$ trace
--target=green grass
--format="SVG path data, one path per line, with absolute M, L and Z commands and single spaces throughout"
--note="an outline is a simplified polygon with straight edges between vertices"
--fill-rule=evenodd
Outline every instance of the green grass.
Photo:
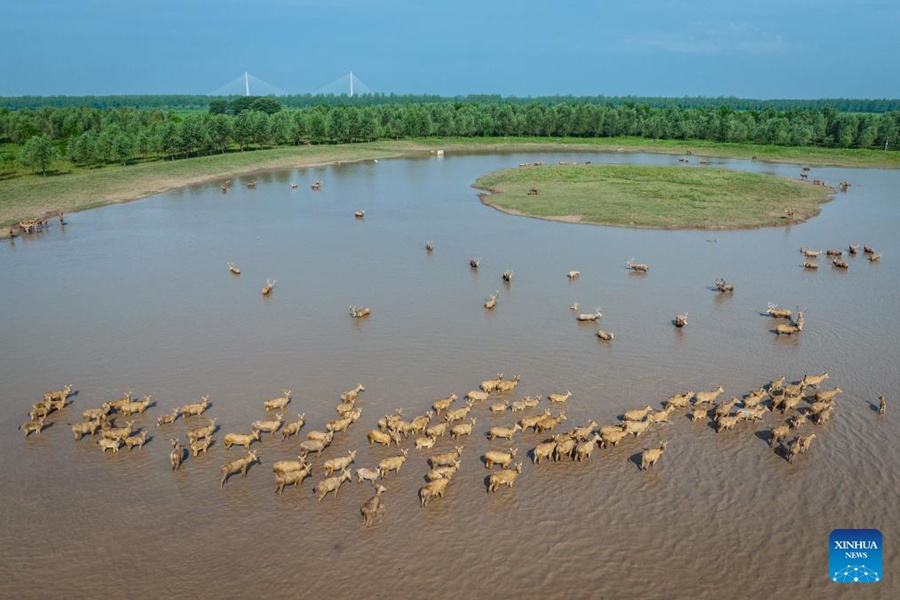
M 657 141 L 635 138 L 576 139 L 570 138 L 428 138 L 414 140 L 386 141 L 358 144 L 288 147 L 177 160 L 153 160 L 137 162 L 128 166 L 114 165 L 91 168 L 73 168 L 66 164 L 57 165 L 54 174 L 46 176 L 26 174 L 14 167 L 0 178 L 0 227 L 11 225 L 21 220 L 63 212 L 71 212 L 141 198 L 175 188 L 261 170 L 276 170 L 339 161 L 353 161 L 412 155 L 439 148 L 449 152 L 508 151 L 625 151 L 682 154 L 690 151 L 695 155 L 745 157 L 757 156 L 761 160 L 792 162 L 802 164 L 900 168 L 900 154 L 860 150 L 838 150 L 692 142 Z
M 485 203 L 508 213 L 548 219 L 632 227 L 725 229 L 763 227 L 787 224 L 786 210 L 794 210 L 793 221 L 805 220 L 819 212 L 819 205 L 830 198 L 829 190 L 823 187 L 773 176 L 702 167 L 610 165 L 567 165 L 508 169 L 481 176 L 474 187 L 492 192 L 481 197 Z M 540 192 L 536 195 L 527 194 L 532 187 Z

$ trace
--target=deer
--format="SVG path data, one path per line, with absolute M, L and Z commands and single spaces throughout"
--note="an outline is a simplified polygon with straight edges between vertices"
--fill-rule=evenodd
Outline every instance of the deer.
M 19 430 L 23 431 L 24 437 L 28 437 L 29 434 L 33 432 L 40 434 L 45 426 L 45 418 L 46 417 L 42 416 L 37 419 L 28 421 L 19 426 Z
M 256 462 L 259 462 L 259 458 L 256 452 L 252 450 L 248 450 L 248 454 L 247 456 L 227 463 L 221 467 L 222 477 L 221 482 L 221 486 L 223 488 L 230 475 L 240 472 L 242 477 L 245 478 L 248 470 L 251 465 Z
M 432 241 L 428 241 L 425 246 L 426 250 L 429 254 L 433 252 L 434 250 L 434 242 Z
M 804 269 L 811 270 L 817 270 L 819 267 L 818 263 L 814 260 L 806 260 L 802 265 Z
M 100 407 L 87 409 L 82 412 L 82 416 L 85 421 L 96 420 L 102 419 L 108 415 L 112 408 L 110 402 L 106 402 Z
M 86 421 L 73 424 L 69 424 L 74 435 L 76 441 L 80 440 L 83 437 L 88 434 L 95 436 L 100 427 L 100 421 Z
M 353 403 L 356 399 L 360 392 L 365 391 L 365 387 L 361 383 L 352 389 L 345 392 L 341 393 L 340 398 L 342 402 L 349 403 Z
M 658 448 L 652 449 L 644 449 L 641 455 L 641 470 L 644 471 L 655 465 L 667 448 L 667 442 L 663 441 Z
M 407 458 L 408 452 L 408 448 L 401 449 L 401 454 L 383 459 L 379 462 L 378 469 L 380 476 L 383 480 L 390 471 L 395 471 L 399 474 L 401 468 Z
M 291 390 L 283 390 L 283 396 L 271 398 L 264 401 L 264 406 L 265 410 L 282 410 L 291 401 Z
M 882 258 L 883 254 L 881 253 L 873 253 L 868 255 L 868 260 L 872 263 L 879 261 Z
M 182 417 L 185 417 L 197 415 L 202 415 L 208 406 L 209 395 L 201 397 L 201 402 L 182 405 L 180 409 Z
M 885 396 L 881 395 L 878 399 L 879 401 L 878 410 L 878 414 L 882 416 L 886 414 L 886 400 Z
M 356 219 L 363 219 L 365 215 L 365 210 L 356 210 L 354 214 Z
M 370 307 L 359 307 L 354 305 L 349 308 L 349 313 L 353 319 L 359 319 L 364 318 L 370 316 L 371 312 Z
M 482 391 L 486 393 L 490 393 L 496 391 L 500 381 L 502 381 L 503 377 L 503 372 L 498 372 L 495 379 L 482 381 L 479 386 Z
M 318 180 L 317 181 L 316 181 L 310 186 L 312 191 L 317 191 L 321 190 L 322 186 L 322 181 Z
M 454 466 L 459 460 L 464 447 L 462 446 L 455 446 L 453 451 L 432 455 L 428 460 L 432 469 L 445 466 Z
M 134 423 L 133 419 L 126 422 L 125 427 L 117 427 L 105 426 L 102 430 L 102 437 L 105 439 L 123 439 L 131 435 L 133 430 L 132 429 Z
M 107 450 L 111 450 L 115 453 L 119 453 L 118 452 L 123 443 L 122 439 L 118 438 L 112 439 L 108 439 L 104 438 L 97 441 L 104 455 Z
M 510 441 L 517 431 L 522 430 L 521 425 L 516 424 L 512 427 L 503 427 L 499 426 L 491 427 L 487 434 L 488 440 L 493 440 L 496 438 L 502 438 Z
M 135 413 L 142 414 L 149 406 L 151 402 L 151 395 L 146 395 L 142 401 L 134 402 L 129 402 L 121 406 L 119 410 L 120 413 L 126 416 L 130 416 Z
M 496 391 L 500 392 L 504 392 L 513 391 L 517 386 L 521 378 L 520 374 L 516 374 L 513 379 L 507 380 L 502 380 L 497 383 Z
M 177 439 L 171 439 L 173 448 L 170 454 L 170 460 L 173 471 L 180 469 L 184 459 L 184 448 Z
M 275 420 L 262 420 L 254 421 L 251 425 L 251 429 L 263 432 L 270 432 L 273 437 L 284 422 L 283 413 L 276 413 Z
M 802 331 L 804 322 L 803 311 L 798 309 L 796 320 L 790 324 L 780 324 L 776 326 L 775 333 L 780 336 L 783 335 L 792 335 Z
M 688 322 L 688 314 L 686 311 L 685 313 L 677 315 L 675 319 L 675 326 L 678 328 L 682 328 L 686 326 Z
M 381 499 L 381 494 L 387 491 L 385 487 L 379 484 L 376 488 L 375 494 L 363 504 L 360 510 L 366 527 L 370 526 L 377 515 L 384 510 L 383 503 Z
M 517 463 L 513 469 L 504 469 L 498 472 L 492 473 L 489 478 L 488 492 L 496 492 L 500 486 L 505 485 L 512 488 L 516 480 L 522 469 L 522 463 Z
M 409 424 L 409 429 L 410 433 L 422 433 L 431 421 L 431 418 L 435 413 L 429 410 L 428 412 L 413 419 Z
M 633 271 L 645 273 L 649 271 L 649 267 L 647 264 L 639 263 L 635 263 L 633 258 L 626 262 L 626 266 Z
M 778 308 L 778 305 L 770 302 L 767 309 L 766 314 L 775 318 L 782 318 L 791 319 L 793 315 L 792 311 L 789 309 Z
M 193 428 L 187 432 L 187 437 L 190 444 L 202 438 L 208 438 L 215 432 L 217 417 L 209 420 L 208 425 Z
M 672 407 L 673 408 L 688 408 L 690 400 L 695 394 L 692 390 L 685 393 L 679 393 L 669 397 L 666 401 L 666 408 Z
M 810 375 L 806 374 L 801 381 L 801 387 L 812 387 L 818 390 L 818 386 L 827 379 L 829 378 L 829 373 L 826 371 L 818 375 Z
M 43 400 L 46 402 L 50 402 L 62 400 L 65 401 L 71 393 L 72 389 L 72 385 L 67 383 L 62 390 L 56 390 L 48 392 L 43 395 Z
M 233 263 L 228 261 L 227 266 L 228 268 L 230 273 L 234 275 L 239 275 L 241 274 L 241 270 Z
M 476 257 L 472 257 L 469 262 L 469 265 L 472 270 L 477 270 L 480 264 L 481 259 Z
M 852 255 L 856 255 L 858 253 L 859 249 L 859 244 L 850 244 L 848 248 L 848 253 Z
M 566 393 L 552 393 L 548 394 L 548 399 L 550 403 L 565 403 L 573 394 L 568 389 Z
M 827 249 L 826 251 L 826 255 L 827 257 L 838 258 L 842 256 L 843 255 L 843 251 L 839 249 Z
M 262 289 L 262 296 L 266 297 L 270 296 L 272 291 L 274 288 L 277 280 L 273 279 L 267 279 L 265 284 Z
M 251 434 L 227 433 L 224 439 L 225 448 L 228 449 L 233 445 L 240 445 L 249 450 L 251 444 L 255 441 L 260 441 L 260 434 L 259 430 L 252 430 Z
M 200 452 L 206 453 L 213 442 L 213 437 L 207 437 L 209 438 L 200 439 L 196 441 L 189 444 L 192 454 L 195 458 L 198 456 Z M 127 440 L 132 438 L 129 438 L 125 440 L 127 444 Z
M 614 340 L 615 336 L 615 332 L 607 332 L 599 328 L 595 335 L 602 341 L 610 341 Z
M 427 482 L 419 491 L 421 507 L 425 507 L 430 499 L 436 497 L 443 497 L 447 487 L 449 485 L 450 479 L 446 478 L 440 478 Z
M 846 262 L 837 258 L 831 260 L 833 267 L 844 270 L 846 270 L 849 268 L 849 264 Z
M 734 283 L 727 283 L 724 278 L 717 278 L 715 284 L 716 289 L 720 293 L 734 293 Z
M 602 317 L 602 311 L 600 306 L 597 306 L 593 313 L 585 313 L 576 315 L 576 320 L 580 322 L 592 322 L 597 320 Z
M 276 488 L 275 489 L 276 494 L 281 495 L 284 488 L 288 485 L 294 485 L 299 487 L 302 483 L 304 479 L 311 475 L 312 465 L 307 463 L 298 469 L 282 472 L 276 472 L 275 477 Z
M 356 450 L 350 450 L 346 456 L 339 457 L 327 460 L 324 464 L 325 476 L 331 476 L 336 471 L 344 471 L 348 466 L 354 462 L 357 453 Z
M 574 270 L 570 270 L 567 274 L 567 276 L 570 282 L 575 280 L 579 278 L 580 276 L 580 271 Z
M 720 384 L 715 390 L 698 392 L 694 394 L 694 405 L 701 405 L 709 403 L 713 403 L 724 390 Z
M 435 400 L 432 405 L 433 410 L 439 415 L 442 410 L 447 410 L 458 397 L 456 393 L 451 393 L 448 397 L 440 399 Z
M 815 258 L 819 256 L 822 252 L 821 250 L 814 250 L 806 249 L 801 246 L 800 249 L 800 253 L 809 258 Z
M 111 410 L 115 411 L 119 411 L 122 406 L 132 401 L 133 397 L 133 392 L 129 390 L 121 397 L 114 400 L 108 402 Z
M 478 418 L 472 417 L 468 423 L 458 423 L 451 428 L 450 435 L 457 441 L 462 435 L 470 436 L 472 432 L 477 419 Z M 419 447 L 419 442 L 417 439 L 416 444 L 417 450 Z M 432 446 L 434 438 L 427 438 L 432 440 Z
M 495 308 L 498 295 L 499 295 L 499 291 L 495 291 L 492 295 L 491 293 L 489 297 L 484 303 L 484 308 L 488 310 L 492 310 Z
M 305 413 L 298 413 L 298 420 L 284 424 L 281 430 L 283 441 L 289 437 L 299 434 L 300 430 L 305 423 Z
M 502 275 L 502 281 L 507 284 L 511 283 L 512 278 L 514 273 L 512 270 L 505 270 Z
M 175 422 L 180 414 L 180 409 L 177 407 L 173 407 L 173 411 L 162 415 L 157 418 L 157 426 L 167 425 Z
M 321 439 L 307 439 L 300 443 L 300 451 L 304 453 L 303 455 L 306 456 L 315 451 L 318 457 L 321 453 L 328 445 L 329 446 L 333 438 L 333 433 L 329 431 L 329 436 Z

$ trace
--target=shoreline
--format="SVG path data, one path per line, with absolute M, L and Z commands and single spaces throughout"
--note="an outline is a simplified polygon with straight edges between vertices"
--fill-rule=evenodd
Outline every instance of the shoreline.
M 642 152 L 673 155 L 686 154 L 752 159 L 762 149 L 757 146 L 734 147 L 668 142 L 661 143 L 635 139 L 602 139 L 594 143 L 570 139 L 533 141 L 518 138 L 486 139 L 431 138 L 423 140 L 406 140 L 325 146 L 299 146 L 181 159 L 177 161 L 159 160 L 122 167 L 118 166 L 45 177 L 34 176 L 0 182 L 0 209 L 7 203 L 6 209 L 0 211 L 0 239 L 7 239 L 20 221 L 36 218 L 53 218 L 62 213 L 72 213 L 140 200 L 154 195 L 222 179 L 287 169 L 308 168 L 381 159 L 433 156 L 439 148 L 446 153 L 542 152 Z M 759 160 L 766 162 L 795 163 L 801 162 L 816 165 L 833 165 L 862 168 L 867 165 L 852 164 L 852 160 L 840 160 L 844 155 L 836 151 L 832 157 L 817 150 L 801 161 L 789 155 L 763 155 Z M 546 218 L 545 220 L 628 227 L 624 225 L 597 223 L 569 218 Z M 494 206 L 479 195 L 482 203 L 508 214 L 514 214 Z M 870 168 L 898 168 L 880 164 L 870 164 Z

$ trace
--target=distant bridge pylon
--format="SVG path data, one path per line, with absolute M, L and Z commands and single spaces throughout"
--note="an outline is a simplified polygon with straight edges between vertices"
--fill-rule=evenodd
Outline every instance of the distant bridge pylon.
M 369 94 L 374 92 L 351 72 L 337 79 L 314 91 L 312 95 L 349 95 L 349 96 Z
M 218 96 L 241 95 L 250 96 L 287 95 L 287 92 L 252 75 L 245 71 L 244 73 L 214 91 L 211 95 Z

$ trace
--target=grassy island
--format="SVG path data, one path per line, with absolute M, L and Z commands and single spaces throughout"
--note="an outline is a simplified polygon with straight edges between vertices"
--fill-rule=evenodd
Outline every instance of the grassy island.
M 805 220 L 819 213 L 819 205 L 832 197 L 834 191 L 827 187 L 769 175 L 748 173 L 715 168 L 678 166 L 598 165 L 523 166 L 499 171 L 480 177 L 473 186 L 489 193 L 480 195 L 484 203 L 506 213 L 560 221 L 646 228 L 673 229 L 677 228 L 730 229 L 776 226 Z

